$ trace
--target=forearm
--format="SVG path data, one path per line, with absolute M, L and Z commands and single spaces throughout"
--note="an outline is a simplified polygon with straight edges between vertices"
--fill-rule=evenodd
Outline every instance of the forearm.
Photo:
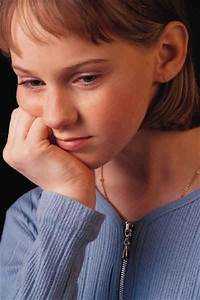
M 59 194 L 43 192 L 37 211 L 37 215 L 38 233 L 36 238 L 32 244 L 28 247 L 27 252 L 19 269 L 12 283 L 12 296 L 3 299 L 46 299 L 61 299 L 64 292 L 70 300 L 76 298 L 77 290 L 77 281 L 84 256 L 84 252 L 86 247 L 89 242 L 96 238 L 103 220 L 103 216 L 97 212 L 84 206 L 76 201 L 67 198 Z M 9 292 L 8 288 L 2 293 L 7 297 Z M 11 263 L 15 263 L 12 257 Z M 5 267 L 9 269 L 9 265 Z

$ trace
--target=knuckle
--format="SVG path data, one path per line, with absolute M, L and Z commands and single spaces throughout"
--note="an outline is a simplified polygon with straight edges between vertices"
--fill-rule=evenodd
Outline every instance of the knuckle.
M 4 161 L 8 162 L 9 161 L 9 157 L 8 152 L 6 147 L 3 149 L 2 156 L 4 160 Z
M 10 165 L 10 166 L 14 166 L 15 164 L 15 159 L 12 154 L 11 151 L 9 151 L 8 147 L 5 147 L 3 150 L 2 156 L 3 156 L 4 161 Z
M 10 148 L 6 145 L 4 149 L 3 150 L 2 155 L 5 162 L 8 163 L 11 167 L 15 168 L 19 165 L 21 160 L 20 161 L 20 156 L 18 155 L 18 151 L 14 150 L 15 149 L 10 150 Z
M 17 108 L 16 108 L 12 111 L 11 115 L 14 116 L 18 113 L 19 109 Z

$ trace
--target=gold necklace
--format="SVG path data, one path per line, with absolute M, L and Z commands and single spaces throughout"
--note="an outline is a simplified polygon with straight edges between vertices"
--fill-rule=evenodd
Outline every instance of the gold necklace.
M 187 193 L 192 191 L 191 189 L 192 185 L 197 177 L 200 175 L 200 168 L 198 168 L 195 172 L 190 181 L 183 190 L 181 197 L 181 198 L 185 196 Z
M 195 180 L 200 174 L 200 168 L 198 168 L 193 175 L 189 183 L 187 184 L 183 190 L 183 192 L 181 194 L 181 198 L 185 196 L 187 193 L 191 191 L 192 184 L 193 184 Z M 103 165 L 101 167 L 101 172 L 100 181 L 103 189 L 104 195 L 109 202 L 110 202 L 110 200 L 107 193 L 105 185 L 104 173 L 102 172 L 104 172 Z

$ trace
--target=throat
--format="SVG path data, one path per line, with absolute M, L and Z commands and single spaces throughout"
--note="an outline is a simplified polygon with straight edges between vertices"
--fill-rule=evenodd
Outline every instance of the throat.
M 200 132 L 200 128 L 194 129 L 180 132 L 176 131 L 164 132 L 153 130 L 141 130 L 123 150 L 109 162 L 95 171 L 96 177 L 96 184 L 98 189 L 124 219 L 128 221 L 136 221 L 157 208 L 177 200 L 200 187 L 200 142 L 199 138 Z
M 104 175 L 101 170 L 100 176 L 97 176 L 96 183 L 97 188 L 104 198 L 109 202 L 119 215 L 123 219 L 129 222 L 134 222 L 142 218 L 146 215 L 152 212 L 158 208 L 166 205 L 183 197 L 197 189 L 200 188 L 200 170 L 195 170 L 197 171 L 192 173 L 193 175 L 190 174 L 190 178 L 188 181 L 188 174 L 185 174 L 184 178 L 182 177 L 169 178 L 164 181 L 164 180 L 160 178 L 155 179 L 149 186 L 148 183 L 141 185 L 136 181 L 132 177 L 132 180 L 114 184 L 114 183 L 109 181 L 109 177 L 106 182 Z
M 127 189 L 115 190 L 115 192 L 112 192 L 105 194 L 104 190 L 100 187 L 98 187 L 98 190 L 101 194 L 111 205 L 122 219 L 129 222 L 134 222 L 140 219 L 158 207 L 162 205 L 161 202 L 158 205 L 158 196 L 155 202 L 155 198 L 150 199 L 150 197 L 142 195 L 136 195 L 134 191 L 132 192 L 128 192 Z

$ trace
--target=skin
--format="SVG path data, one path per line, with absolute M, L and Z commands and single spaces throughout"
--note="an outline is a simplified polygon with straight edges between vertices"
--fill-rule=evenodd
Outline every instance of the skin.
M 186 160 L 186 166 L 189 171 L 193 168 L 199 157 L 195 149 L 192 162 L 186 159 L 191 148 L 200 150 L 195 143 L 197 134 L 195 130 L 184 133 L 165 133 L 146 130 L 138 131 L 150 103 L 158 88 L 160 83 L 170 80 L 179 72 L 185 60 L 188 36 L 184 27 L 180 22 L 174 22 L 169 25 L 156 45 L 148 49 L 137 46 L 121 40 L 117 40 L 112 44 L 103 43 L 99 46 L 90 43 L 72 34 L 59 40 L 46 32 L 42 32 L 48 43 L 41 44 L 33 40 L 25 34 L 16 18 L 13 32 L 16 42 L 20 46 L 21 56 L 10 49 L 13 68 L 18 78 L 17 99 L 19 106 L 12 114 L 8 139 L 3 155 L 8 164 L 45 190 L 56 192 L 72 197 L 93 209 L 95 205 L 95 182 L 101 192 L 102 190 L 99 184 L 99 167 L 104 164 L 107 178 L 107 189 L 110 195 L 109 200 L 122 217 L 131 220 L 139 218 L 153 209 L 163 204 L 165 200 L 160 201 L 161 194 L 165 193 L 172 200 L 177 194 L 174 183 L 176 179 L 176 187 L 187 179 L 182 176 L 180 181 L 179 175 L 184 171 L 180 166 L 180 156 Z M 80 136 L 92 136 L 78 151 L 66 151 L 65 144 L 59 144 L 59 139 L 66 139 Z M 166 178 L 172 178 L 171 190 L 166 190 Z M 177 141 L 184 145 L 184 151 L 177 151 Z M 171 142 L 168 152 L 164 151 L 169 144 L 169 137 Z M 168 162 L 173 162 L 170 170 Z M 138 203 L 138 195 L 142 201 Z M 52 144 L 52 135 L 55 140 Z

